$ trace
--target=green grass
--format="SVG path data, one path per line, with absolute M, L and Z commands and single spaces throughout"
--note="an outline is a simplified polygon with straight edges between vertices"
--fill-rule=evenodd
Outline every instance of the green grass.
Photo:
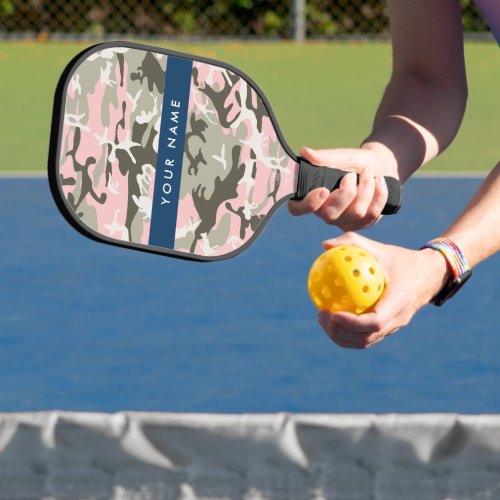
M 227 61 L 249 74 L 262 88 L 270 101 L 286 140 L 296 152 L 301 145 L 315 147 L 356 147 L 370 130 L 372 118 L 391 70 L 390 44 L 386 43 L 308 43 L 300 46 L 290 43 L 243 43 L 169 44 L 169 48 Z M 51 43 L 2 43 L 0 47 L 0 87 L 1 91 L 0 150 L 0 171 L 43 171 L 46 167 L 53 94 L 60 73 L 71 57 L 84 48 L 87 44 Z M 431 163 L 426 169 L 439 170 L 486 170 L 491 168 L 500 156 L 496 145 L 500 126 L 497 85 L 500 78 L 500 66 L 498 62 L 498 49 L 494 43 L 470 43 L 465 46 L 469 79 L 469 104 L 462 128 L 453 145 L 439 158 Z

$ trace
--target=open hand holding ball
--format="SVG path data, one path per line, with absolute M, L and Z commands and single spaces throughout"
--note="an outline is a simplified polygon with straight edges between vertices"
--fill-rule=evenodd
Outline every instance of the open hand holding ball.
M 377 303 L 385 288 L 385 281 L 383 269 L 374 256 L 364 249 L 354 246 L 345 246 L 333 247 L 320 255 L 313 264 L 309 273 L 308 282 L 308 290 L 314 304 L 321 310 L 325 309 L 333 312 L 346 311 L 358 314 L 366 313 Z

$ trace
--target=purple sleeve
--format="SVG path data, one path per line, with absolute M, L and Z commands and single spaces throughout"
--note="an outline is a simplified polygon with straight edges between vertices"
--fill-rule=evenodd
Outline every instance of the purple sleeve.
M 489 26 L 498 44 L 500 45 L 500 0 L 474 0 L 477 6 L 481 12 L 486 22 Z

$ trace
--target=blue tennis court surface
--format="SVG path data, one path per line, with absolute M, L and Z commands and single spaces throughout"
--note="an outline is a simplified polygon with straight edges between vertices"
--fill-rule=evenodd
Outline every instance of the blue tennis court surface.
M 283 205 L 254 245 L 235 259 L 209 264 L 194 263 L 97 244 L 80 235 L 62 219 L 52 200 L 46 179 L 0 179 L 1 260 L 0 274 L 0 411 L 26 411 L 48 409 L 112 412 L 122 410 L 205 412 L 500 412 L 500 330 L 499 326 L 500 260 L 498 255 L 477 267 L 470 282 L 455 299 L 441 308 L 427 307 L 419 313 L 410 326 L 368 351 L 343 350 L 331 342 L 316 323 L 316 311 L 307 294 L 306 281 L 309 267 L 321 250 L 320 241 L 340 233 L 312 216 L 293 219 Z M 416 248 L 437 235 L 458 214 L 482 180 L 478 179 L 413 179 L 405 186 L 403 210 L 363 234 L 379 240 Z

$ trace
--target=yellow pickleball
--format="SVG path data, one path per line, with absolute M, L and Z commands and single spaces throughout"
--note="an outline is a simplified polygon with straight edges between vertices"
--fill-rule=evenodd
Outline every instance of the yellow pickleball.
M 385 289 L 385 279 L 383 269 L 375 257 L 365 250 L 355 246 L 341 246 L 329 249 L 317 258 L 311 268 L 308 278 L 308 290 L 314 304 L 321 310 L 325 309 L 333 312 L 346 311 L 358 314 L 368 312 L 377 302 Z

